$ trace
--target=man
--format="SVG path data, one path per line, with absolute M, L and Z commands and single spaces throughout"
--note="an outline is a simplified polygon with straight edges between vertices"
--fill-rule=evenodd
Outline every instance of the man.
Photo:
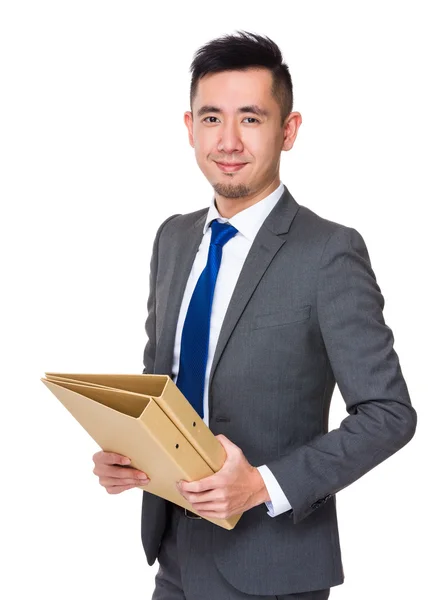
M 180 491 L 196 510 L 193 514 L 144 490 L 142 512 L 142 540 L 149 565 L 159 561 L 154 600 L 241 599 L 272 598 L 321 600 L 329 597 L 330 587 L 344 582 L 336 514 L 336 494 L 402 447 L 413 437 L 417 420 L 393 345 L 393 333 L 383 320 L 383 300 L 362 235 L 354 229 L 323 218 L 296 202 L 279 178 L 280 153 L 292 148 L 301 122 L 301 114 L 292 111 L 292 81 L 279 49 L 270 39 L 244 32 L 211 41 L 197 52 L 192 63 L 191 110 L 183 115 L 198 165 L 215 191 L 210 207 L 195 212 L 170 216 L 159 228 L 153 245 L 143 373 L 169 374 L 225 447 L 227 458 L 220 472 L 197 482 L 182 482 Z M 140 473 L 122 468 L 123 457 L 99 451 L 94 457 L 96 473 L 110 494 L 140 485 Z M 349 413 L 338 429 L 328 432 L 328 416 L 331 397 L 337 382 Z M 197 515 L 221 518 L 244 513 L 233 531 L 221 528 Z

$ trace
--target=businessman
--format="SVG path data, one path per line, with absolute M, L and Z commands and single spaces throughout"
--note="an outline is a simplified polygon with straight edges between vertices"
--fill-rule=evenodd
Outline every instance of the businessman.
M 292 149 L 302 120 L 299 112 L 292 111 L 292 81 L 278 46 L 269 38 L 244 31 L 212 40 L 196 52 L 191 67 L 190 109 L 183 117 L 199 168 L 215 190 L 209 206 L 195 212 L 172 215 L 160 225 L 153 244 L 143 373 L 169 374 L 225 448 L 227 459 L 218 473 L 196 482 L 181 482 L 178 489 L 196 511 L 189 512 L 144 490 L 142 506 L 142 541 L 149 566 L 159 561 L 153 600 L 245 600 L 250 599 L 321 600 L 329 597 L 331 587 L 344 583 L 336 511 L 336 494 L 404 446 L 414 435 L 417 419 L 393 344 L 393 333 L 383 319 L 384 298 L 377 283 L 363 237 L 356 229 L 325 219 L 296 201 L 279 177 L 280 153 Z M 94 472 L 110 494 L 148 482 L 148 475 L 122 468 L 124 457 L 99 451 L 94 457 Z M 335 384 L 339 386 L 348 414 L 337 429 L 328 431 L 329 408 Z M 242 516 L 233 531 L 222 528 L 199 516 L 224 518 L 242 512 Z

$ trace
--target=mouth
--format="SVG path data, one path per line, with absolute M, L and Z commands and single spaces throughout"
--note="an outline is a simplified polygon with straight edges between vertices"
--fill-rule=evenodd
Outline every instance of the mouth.
M 224 172 L 235 172 L 241 170 L 248 163 L 224 163 L 215 161 L 219 169 Z

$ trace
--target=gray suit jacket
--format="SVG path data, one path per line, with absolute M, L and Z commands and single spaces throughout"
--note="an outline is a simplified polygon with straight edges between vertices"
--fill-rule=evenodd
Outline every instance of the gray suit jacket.
M 215 435 L 222 433 L 240 447 L 251 465 L 268 464 L 291 504 L 292 510 L 271 518 L 264 503 L 244 513 L 233 531 L 213 525 L 214 560 L 221 573 L 234 586 L 245 593 L 266 595 L 293 593 L 336 586 L 344 581 L 337 522 L 335 494 L 403 447 L 414 435 L 417 419 L 393 344 L 393 333 L 383 319 L 384 298 L 376 281 L 364 240 L 355 229 L 322 218 L 306 207 L 298 204 L 285 186 L 284 193 L 259 230 L 245 262 L 225 316 L 214 357 L 209 384 L 210 428 Z M 182 296 L 201 239 L 207 208 L 189 214 L 173 215 L 160 226 L 155 238 L 150 266 L 150 286 L 143 373 L 171 374 L 175 333 Z M 142 518 L 142 540 L 149 565 L 155 562 L 168 515 L 168 502 L 143 491 Z M 329 405 L 337 382 L 349 414 L 337 429 L 328 432 Z

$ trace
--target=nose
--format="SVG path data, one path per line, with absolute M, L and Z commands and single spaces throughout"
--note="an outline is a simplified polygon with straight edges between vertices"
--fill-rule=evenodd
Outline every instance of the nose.
M 233 122 L 229 123 L 225 122 L 223 126 L 219 128 L 220 134 L 220 138 L 217 147 L 218 152 L 223 152 L 226 154 L 230 154 L 236 152 L 242 152 L 244 148 L 242 142 L 239 130 L 237 125 Z

